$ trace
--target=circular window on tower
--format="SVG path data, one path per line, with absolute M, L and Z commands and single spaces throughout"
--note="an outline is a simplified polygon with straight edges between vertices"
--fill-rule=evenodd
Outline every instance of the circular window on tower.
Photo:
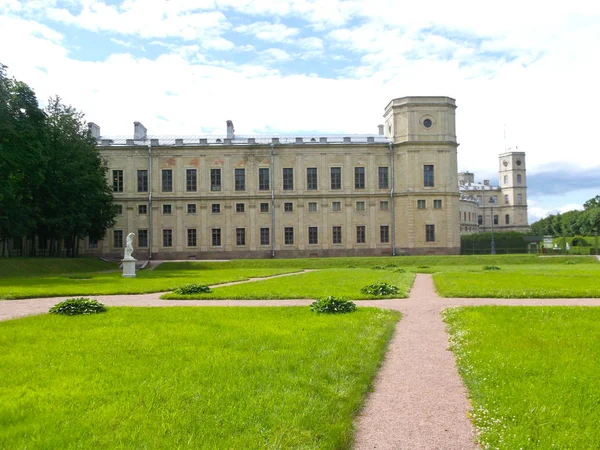
M 504 159 L 503 164 L 505 167 L 508 165 L 508 162 L 505 160 Z
M 517 166 L 521 166 L 522 163 L 521 160 L 517 160 L 516 163 Z
M 423 126 L 426 128 L 430 128 L 433 124 L 432 120 L 428 118 L 427 118 L 423 120 Z

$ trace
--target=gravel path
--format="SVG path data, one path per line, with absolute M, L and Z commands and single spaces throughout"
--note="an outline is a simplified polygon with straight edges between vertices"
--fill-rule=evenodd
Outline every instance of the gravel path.
M 600 306 L 600 299 L 506 299 L 440 298 L 435 291 L 431 275 L 418 274 L 408 299 L 360 301 L 359 305 L 380 307 L 399 310 L 403 315 L 374 384 L 374 388 L 356 422 L 356 450 L 376 449 L 380 450 L 421 449 L 477 449 L 474 430 L 468 417 L 470 405 L 463 385 L 456 368 L 454 357 L 448 349 L 449 343 L 440 311 L 448 307 L 485 305 L 538 306 Z M 309 299 L 291 300 L 159 300 L 161 293 L 154 294 L 93 296 L 107 306 L 149 306 L 154 307 L 179 306 L 307 306 L 313 301 Z M 63 297 L 0 301 L 0 321 L 29 315 L 46 313 L 50 307 L 60 301 Z

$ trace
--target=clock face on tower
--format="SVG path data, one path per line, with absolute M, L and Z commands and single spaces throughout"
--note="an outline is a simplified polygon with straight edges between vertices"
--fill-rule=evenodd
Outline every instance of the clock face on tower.
M 502 164 L 506 167 L 508 164 L 508 163 L 505 159 Z
M 521 164 L 521 160 L 517 160 L 516 163 L 517 166 L 520 166 Z

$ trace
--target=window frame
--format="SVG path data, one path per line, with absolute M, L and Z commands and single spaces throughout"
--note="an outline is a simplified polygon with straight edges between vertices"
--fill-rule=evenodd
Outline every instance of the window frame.
M 195 168 L 186 168 L 186 192 L 197 192 L 198 188 L 197 183 L 197 169 Z
M 435 169 L 433 164 L 426 164 L 424 165 L 423 166 L 423 186 L 426 187 L 435 187 Z
M 124 191 L 124 170 L 122 169 L 112 169 L 112 192 L 115 193 L 123 193 Z
M 333 166 L 331 167 L 330 168 L 330 190 L 341 190 L 342 188 L 342 167 L 340 166 Z
M 197 241 L 198 232 L 197 234 L 197 228 L 188 228 L 187 231 L 187 247 L 196 247 L 198 246 Z M 192 238 L 194 243 L 190 243 L 190 238 Z
M 332 245 L 342 245 L 343 241 L 342 226 L 332 226 Z
M 282 169 L 282 190 L 287 191 L 294 190 L 294 168 L 285 167 L 283 168 Z
M 284 227 L 284 245 L 289 246 L 293 246 L 294 244 L 294 227 Z
M 262 227 L 260 228 L 259 229 L 259 241 L 261 246 L 267 246 L 271 245 L 270 236 L 270 228 L 266 227 Z M 266 234 L 266 244 L 264 239 Z
M 149 190 L 149 184 L 148 169 L 138 169 L 137 172 L 137 192 L 140 193 L 147 193 Z
M 234 191 L 237 192 L 242 192 L 246 191 L 246 169 L 244 168 L 234 168 Z
M 222 169 L 220 168 L 211 168 L 210 171 L 210 191 L 213 192 L 218 192 L 222 191 L 222 175 L 221 173 Z
M 380 225 L 380 243 L 389 243 L 390 241 L 390 226 L 388 225 Z
M 378 169 L 378 188 L 381 189 L 389 189 L 390 187 L 389 172 L 389 166 L 379 166 Z
M 222 233 L 221 228 L 211 228 L 211 246 L 214 247 L 222 247 Z M 219 242 L 217 243 L 214 242 Z
M 366 168 L 363 166 L 355 166 L 354 169 L 354 189 L 359 190 L 364 190 L 366 187 Z
M 172 193 L 173 191 L 173 169 L 161 169 L 161 192 L 166 193 Z
M 173 231 L 171 228 L 167 228 L 162 230 L 163 231 L 162 236 L 162 247 L 165 248 L 172 248 L 173 246 Z
M 268 167 L 259 167 L 258 170 L 258 190 L 261 191 L 269 191 L 270 189 L 270 168 Z M 266 173 L 266 179 L 265 176 L 265 171 Z
M 306 169 L 307 183 L 306 190 L 309 190 L 314 191 L 318 190 L 318 168 L 316 167 L 307 167 Z M 314 174 L 313 172 L 314 169 Z
M 357 225 L 356 228 L 356 244 L 366 244 L 366 226 L 364 225 Z
M 435 243 L 435 224 L 426 224 L 425 227 L 425 242 L 428 243 Z
M 308 229 L 308 245 L 317 245 L 319 244 L 318 239 L 318 227 L 314 226 L 309 226 Z

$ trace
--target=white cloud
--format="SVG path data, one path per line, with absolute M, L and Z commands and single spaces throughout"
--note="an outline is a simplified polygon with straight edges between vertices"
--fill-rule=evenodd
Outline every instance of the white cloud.
M 242 34 L 252 35 L 259 40 L 274 42 L 284 42 L 289 41 L 292 37 L 297 35 L 300 31 L 296 28 L 292 28 L 280 23 L 256 22 L 251 24 L 239 26 L 233 29 L 235 31 Z

